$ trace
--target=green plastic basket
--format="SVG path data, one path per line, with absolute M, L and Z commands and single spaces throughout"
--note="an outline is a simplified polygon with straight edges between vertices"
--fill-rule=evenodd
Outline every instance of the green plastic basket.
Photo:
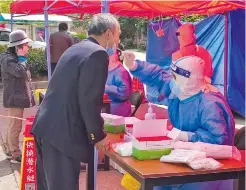
M 118 134 L 116 133 L 121 133 L 125 132 L 125 125 L 117 125 L 119 126 L 107 125 L 108 124 L 104 125 L 104 128 L 106 132 L 111 133 Z
M 164 149 L 150 150 L 139 150 L 133 147 L 132 156 L 139 160 L 150 160 L 159 159 L 164 155 L 169 155 L 173 149 L 171 148 Z

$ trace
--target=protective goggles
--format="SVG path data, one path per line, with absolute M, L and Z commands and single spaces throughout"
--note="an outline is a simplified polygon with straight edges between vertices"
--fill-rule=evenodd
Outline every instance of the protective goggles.
M 191 72 L 183 69 L 177 66 L 175 66 L 177 65 L 172 63 L 170 67 L 171 67 L 171 70 L 179 75 L 183 76 L 187 78 L 189 78 L 191 74 Z

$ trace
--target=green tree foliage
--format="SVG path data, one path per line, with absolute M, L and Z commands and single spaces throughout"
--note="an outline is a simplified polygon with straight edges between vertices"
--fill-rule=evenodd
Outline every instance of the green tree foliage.
M 74 20 L 73 23 L 73 27 L 78 28 L 83 27 L 81 28 L 88 29 L 89 23 L 92 17 L 92 15 L 86 14 L 84 14 L 82 19 L 80 20 Z M 74 15 L 77 17 L 79 17 L 79 15 Z
M 202 15 L 198 15 L 194 14 L 192 15 L 186 16 L 182 16 L 181 19 L 181 21 L 186 22 L 197 22 L 206 18 L 208 16 Z
M 121 28 L 121 38 L 120 36 L 121 41 L 126 47 L 127 48 L 136 48 L 138 44 L 134 44 L 134 39 L 136 38 L 137 32 L 139 33 L 143 33 L 145 36 L 147 33 L 147 26 L 148 22 L 146 19 L 140 18 L 119 17 L 119 21 Z
M 10 13 L 10 6 L 13 1 L 14 0 L 1 0 L 0 3 L 0 13 Z

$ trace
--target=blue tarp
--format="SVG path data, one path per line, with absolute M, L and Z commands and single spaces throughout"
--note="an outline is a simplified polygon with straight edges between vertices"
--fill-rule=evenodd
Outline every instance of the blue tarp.
M 169 67 L 171 60 L 171 54 L 179 49 L 179 44 L 178 40 L 176 36 L 176 31 L 179 27 L 181 25 L 177 20 L 173 18 L 174 19 L 165 20 L 158 22 L 154 22 L 149 23 L 148 28 L 148 37 L 146 55 L 146 60 L 151 63 L 154 64 L 158 64 L 162 67 L 165 68 Z M 158 38 L 155 32 L 159 29 L 159 25 L 164 31 L 164 36 Z
M 245 116 L 245 43 L 245 13 L 243 9 L 230 12 L 229 17 L 229 38 L 228 71 L 229 69 L 228 78 L 228 93 L 227 95 L 229 104 L 233 110 L 241 115 Z M 210 52 L 213 58 L 213 65 L 214 71 L 212 79 L 212 83 L 224 94 L 224 30 L 225 32 L 224 23 L 225 15 L 215 15 L 196 23 L 196 28 L 197 44 L 202 46 Z M 171 54 L 177 50 L 179 46 L 175 32 L 180 25 L 178 21 L 174 19 L 164 21 L 161 25 L 165 33 L 164 37 L 158 38 L 154 32 L 152 25 L 154 25 L 154 30 L 156 30 L 160 24 L 158 23 L 150 23 L 148 29 L 148 45 L 146 57 L 147 61 L 154 64 L 158 64 L 165 69 L 167 69 L 171 62 Z M 154 103 L 159 103 L 157 100 L 157 93 L 155 89 L 148 87 L 147 90 L 147 98 Z M 165 101 L 160 103 L 165 104 Z
M 232 109 L 241 115 L 245 117 L 245 10 L 238 10 L 231 12 L 229 15 L 229 64 L 228 71 L 229 69 L 228 78 L 228 101 Z

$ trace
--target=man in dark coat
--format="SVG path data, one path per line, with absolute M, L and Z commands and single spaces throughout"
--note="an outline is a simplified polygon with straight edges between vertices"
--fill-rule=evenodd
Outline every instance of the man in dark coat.
M 103 97 L 108 70 L 109 57 L 116 52 L 116 45 L 119 42 L 120 28 L 118 21 L 110 14 L 100 14 L 94 16 L 88 30 L 89 38 L 69 48 L 62 56 L 51 79 L 45 96 L 38 111 L 33 125 L 32 132 L 35 138 L 37 153 L 37 178 L 38 190 L 78 190 L 79 186 L 80 162 L 88 162 L 88 152 L 93 150 L 94 144 L 98 150 L 104 151 L 108 149 L 109 142 L 103 129 L 103 120 L 100 115 L 103 104 Z
M 59 31 L 51 34 L 50 37 L 50 46 L 51 64 L 51 73 L 52 75 L 60 58 L 65 51 L 74 44 L 74 41 L 72 37 L 67 31 L 68 30 L 68 26 L 67 23 L 60 23 L 58 27 L 59 27 Z

